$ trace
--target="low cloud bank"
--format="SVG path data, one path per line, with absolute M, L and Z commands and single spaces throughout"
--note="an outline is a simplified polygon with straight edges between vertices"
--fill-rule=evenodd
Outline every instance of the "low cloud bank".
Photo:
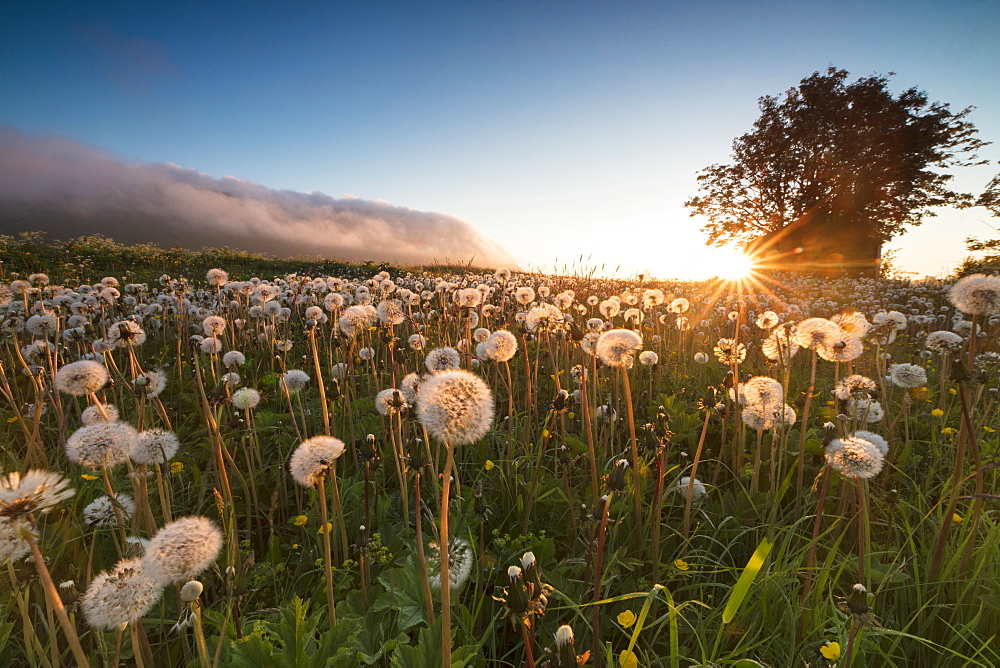
M 468 222 L 445 214 L 419 211 L 382 202 L 273 189 L 231 177 L 216 178 L 193 169 L 173 165 L 124 162 L 99 149 L 58 136 L 30 137 L 0 124 L 0 232 L 10 234 L 27 230 L 44 230 L 53 238 L 64 239 L 85 234 L 102 233 L 124 243 L 154 242 L 168 247 L 179 246 L 197 250 L 204 246 L 225 246 L 280 256 L 296 255 L 323 256 L 355 261 L 368 260 L 421 264 L 434 262 L 469 263 L 478 266 L 515 266 L 517 261 L 500 246 Z

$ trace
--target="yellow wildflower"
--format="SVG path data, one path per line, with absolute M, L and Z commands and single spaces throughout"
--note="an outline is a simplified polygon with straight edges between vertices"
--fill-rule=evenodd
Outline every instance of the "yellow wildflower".
M 637 618 L 635 614 L 630 610 L 626 610 L 617 616 L 618 623 L 624 628 L 630 628 L 635 622 Z
M 488 471 L 492 470 L 495 466 L 494 462 L 491 460 L 487 460 L 484 467 L 486 471 Z
M 308 520 L 307 516 L 303 515 L 296 516 L 293 521 L 293 524 L 297 526 L 303 526 Z
M 841 655 L 841 648 L 838 642 L 826 642 L 820 649 L 820 652 L 823 657 L 831 661 L 839 659 Z
M 174 473 L 178 473 L 184 469 L 184 464 L 181 462 L 173 462 L 170 467 L 171 471 Z
M 678 570 L 685 571 L 689 570 L 690 566 L 685 560 L 681 559 L 676 559 L 673 563 Z
M 953 513 L 952 519 L 953 523 L 957 524 L 961 524 L 964 520 L 965 519 L 956 513 Z
M 638 668 L 638 660 L 634 652 L 623 650 L 619 656 L 619 663 L 622 668 Z
M 940 417 L 944 415 L 944 411 L 938 408 L 931 410 L 931 415 L 935 417 Z
M 96 476 L 89 474 L 83 473 L 85 474 L 81 474 L 81 476 L 84 480 L 91 481 L 99 479 L 98 476 Z

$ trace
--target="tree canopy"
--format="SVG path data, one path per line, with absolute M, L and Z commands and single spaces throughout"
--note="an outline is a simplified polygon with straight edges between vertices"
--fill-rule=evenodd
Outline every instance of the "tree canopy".
M 803 221 L 827 228 L 835 233 L 864 235 L 878 245 L 934 214 L 933 208 L 946 205 L 971 206 L 975 197 L 949 188 L 951 167 L 981 164 L 975 152 L 987 143 L 977 139 L 975 126 L 967 120 L 973 106 L 954 113 L 945 103 L 929 103 L 925 92 L 911 87 L 895 97 L 888 87 L 889 77 L 877 74 L 848 82 L 849 72 L 832 67 L 823 72 L 815 72 L 780 97 L 766 96 L 759 99 L 760 114 L 751 131 L 734 140 L 731 164 L 713 164 L 698 173 L 699 194 L 685 203 L 692 216 L 705 216 L 709 221 L 702 229 L 711 245 L 745 245 L 755 239 Z
M 1000 173 L 998 173 L 990 182 L 977 201 L 977 205 L 987 208 L 995 216 L 1000 217 Z

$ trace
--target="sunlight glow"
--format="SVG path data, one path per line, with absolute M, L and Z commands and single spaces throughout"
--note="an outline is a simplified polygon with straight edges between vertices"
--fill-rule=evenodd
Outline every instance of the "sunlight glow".
M 754 265 L 750 258 L 737 251 L 728 251 L 726 256 L 713 270 L 719 278 L 730 280 L 738 280 L 747 278 L 754 268 Z
M 747 278 L 753 271 L 755 266 L 751 259 L 735 248 L 718 248 L 698 244 L 684 247 L 683 251 L 671 254 L 665 265 L 656 270 L 658 266 L 663 264 L 662 259 L 658 262 L 653 259 L 653 251 L 646 251 L 639 249 L 631 255 L 639 267 L 644 260 L 654 270 L 650 273 L 660 279 L 703 280 L 714 278 L 730 281 Z M 661 249 L 655 249 L 657 253 L 663 254 Z

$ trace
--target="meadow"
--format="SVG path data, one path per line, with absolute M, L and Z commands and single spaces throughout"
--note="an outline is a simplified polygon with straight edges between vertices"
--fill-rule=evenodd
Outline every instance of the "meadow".
M 1000 453 L 1000 276 L 918 281 L 784 274 L 698 282 L 614 281 L 582 269 L 554 275 L 452 267 L 398 267 L 270 258 L 224 249 L 193 252 L 121 245 L 97 236 L 54 245 L 28 235 L 0 239 L 0 572 L 0 655 L 6 665 L 45 666 L 664 666 L 1000 666 L 1000 496 L 996 493 Z

